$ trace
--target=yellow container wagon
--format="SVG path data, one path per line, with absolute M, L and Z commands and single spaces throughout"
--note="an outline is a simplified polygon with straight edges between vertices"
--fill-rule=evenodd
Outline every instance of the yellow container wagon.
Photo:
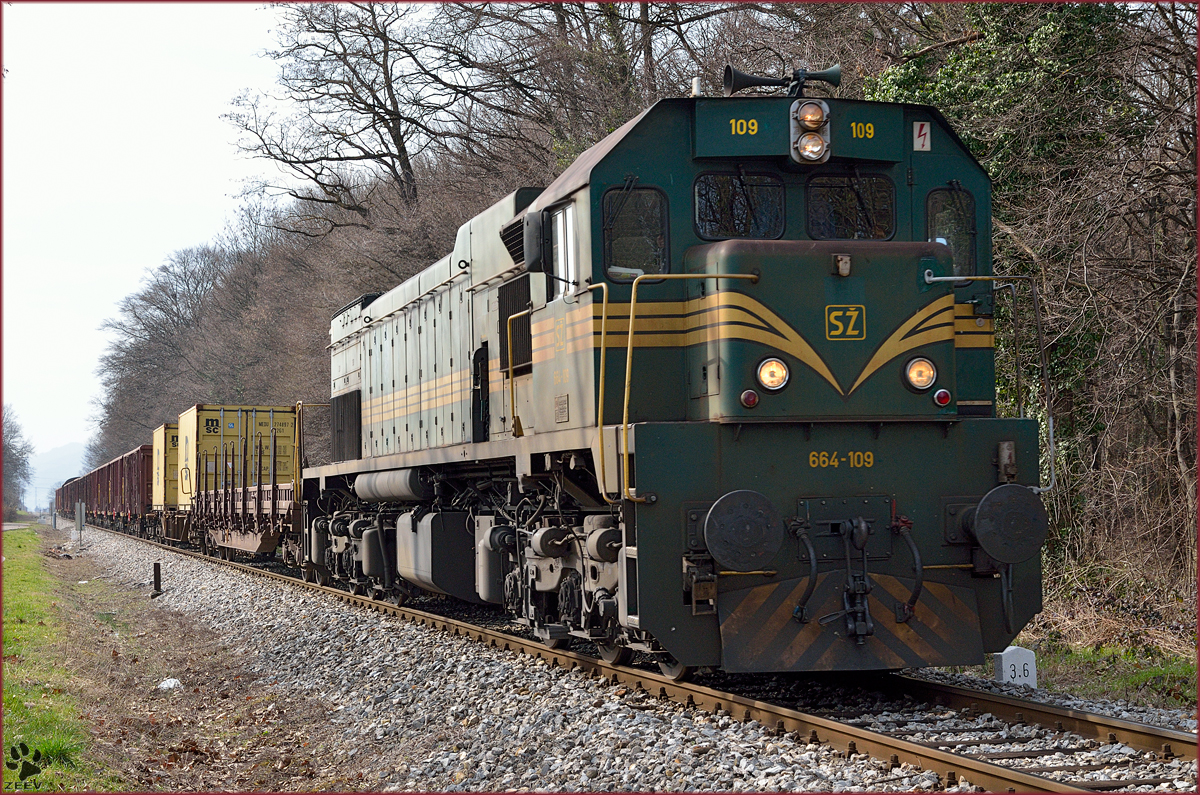
M 179 446 L 178 424 L 166 423 L 155 429 L 153 433 L 153 461 L 152 504 L 155 511 L 175 510 L 178 505 L 178 458 Z
M 152 536 L 175 540 L 185 540 L 176 536 L 171 536 L 168 530 L 181 526 L 175 519 L 178 513 L 178 425 L 174 423 L 165 423 L 154 430 L 152 438 L 152 460 L 151 499 L 152 511 L 148 529 Z
M 282 537 L 299 521 L 299 503 L 293 498 L 298 488 L 296 462 L 299 443 L 295 406 L 228 406 L 198 404 L 178 415 L 178 517 L 176 530 L 167 534 L 197 543 L 206 551 L 227 556 L 232 549 L 255 553 L 273 552 Z

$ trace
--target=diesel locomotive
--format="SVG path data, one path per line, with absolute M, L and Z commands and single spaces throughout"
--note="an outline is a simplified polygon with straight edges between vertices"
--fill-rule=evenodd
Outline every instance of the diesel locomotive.
M 670 677 L 704 666 L 734 672 L 860 670 L 975 664 L 1006 646 L 1041 607 L 1040 551 L 1049 524 L 1041 500 L 1038 422 L 997 416 L 989 179 L 943 116 L 932 107 L 809 96 L 813 82 L 838 83 L 838 68 L 776 80 L 725 70 L 725 96 L 663 99 L 586 151 L 546 188 L 519 188 L 460 227 L 450 254 L 388 292 L 364 295 L 337 312 L 331 322 L 331 463 L 304 469 L 271 540 L 310 578 L 396 601 L 431 593 L 502 607 L 550 646 L 584 638 L 612 662 L 647 652 Z M 251 550 L 256 524 L 243 522 L 238 536 L 206 534 L 210 546 Z M 784 87 L 784 95 L 730 96 L 744 87 Z M 227 498 L 202 500 L 218 512 Z
M 389 292 L 364 296 L 338 312 L 331 323 L 333 464 L 305 470 L 306 528 L 296 552 L 310 575 L 400 599 L 420 589 L 503 606 L 547 643 L 587 638 L 610 660 L 647 651 L 673 676 L 702 665 L 732 671 L 803 671 L 971 664 L 1004 647 L 1041 606 L 1039 553 L 1048 523 L 1039 496 L 1039 438 L 1036 420 L 996 416 L 989 178 L 938 111 L 930 107 L 805 96 L 805 83 L 838 81 L 837 68 L 776 81 L 726 70 L 726 96 L 661 100 L 588 150 L 545 189 L 520 188 L 460 227 L 452 253 Z M 730 97 L 742 87 L 786 84 L 786 96 Z

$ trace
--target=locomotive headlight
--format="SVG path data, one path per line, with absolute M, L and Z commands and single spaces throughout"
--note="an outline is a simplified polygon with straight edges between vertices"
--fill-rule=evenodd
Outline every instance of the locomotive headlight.
M 789 372 L 787 365 L 778 358 L 769 358 L 759 364 L 757 372 L 758 381 L 766 390 L 775 391 L 780 389 L 788 382 Z
M 802 158 L 812 161 L 820 160 L 824 154 L 826 146 L 825 142 L 820 134 L 813 132 L 809 132 L 802 135 L 796 145 L 798 151 Z
M 795 113 L 795 117 L 798 123 L 806 129 L 811 130 L 817 130 L 826 122 L 826 117 L 825 112 L 821 105 L 815 102 L 804 102 Z
M 925 391 L 935 382 L 937 374 L 934 364 L 926 358 L 915 358 L 906 365 L 905 374 L 907 381 L 914 389 Z

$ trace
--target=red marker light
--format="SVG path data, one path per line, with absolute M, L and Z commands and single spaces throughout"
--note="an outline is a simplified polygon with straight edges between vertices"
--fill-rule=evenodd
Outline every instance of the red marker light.
M 945 389 L 939 389 L 934 393 L 933 397 L 934 403 L 940 407 L 948 406 L 951 401 L 951 393 Z
M 748 408 L 753 408 L 759 403 L 759 395 L 753 390 L 746 390 L 741 394 L 740 399 L 742 405 Z

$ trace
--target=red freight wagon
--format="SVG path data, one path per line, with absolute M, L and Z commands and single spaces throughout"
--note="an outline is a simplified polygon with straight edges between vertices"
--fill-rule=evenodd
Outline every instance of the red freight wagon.
M 118 459 L 119 464 L 114 474 L 117 479 L 118 497 L 115 505 L 116 521 L 124 526 L 117 529 L 142 531 L 151 510 L 152 445 L 142 445 Z
M 59 509 L 64 516 L 72 515 L 76 501 L 84 502 L 87 523 L 121 530 L 131 530 L 140 534 L 144 533 L 151 508 L 152 446 L 142 445 L 79 478 L 66 482 L 56 493 Z

